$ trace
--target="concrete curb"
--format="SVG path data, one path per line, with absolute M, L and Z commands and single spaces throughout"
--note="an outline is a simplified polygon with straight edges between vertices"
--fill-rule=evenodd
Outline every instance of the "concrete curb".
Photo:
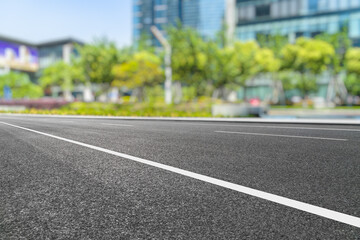
M 360 125 L 360 120 L 352 119 L 290 119 L 282 118 L 278 119 L 268 118 L 222 118 L 184 117 L 132 117 L 110 116 L 101 116 L 85 115 L 87 116 L 79 115 L 58 115 L 36 114 L 24 114 L 4 113 L 0 113 L 0 116 L 15 116 L 38 117 L 66 118 L 92 119 L 102 119 L 135 120 L 142 120 L 165 121 L 189 121 L 212 122 L 216 122 L 239 123 L 271 123 L 294 124 L 321 124 L 344 125 Z

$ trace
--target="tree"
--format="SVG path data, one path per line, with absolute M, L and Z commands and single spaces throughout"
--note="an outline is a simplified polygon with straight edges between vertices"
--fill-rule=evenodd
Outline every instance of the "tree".
M 333 58 L 332 57 L 331 70 L 335 73 L 333 74 L 337 74 L 343 69 L 345 60 L 345 55 L 348 49 L 352 46 L 352 42 L 349 36 L 347 27 L 343 27 L 342 30 L 333 34 L 325 33 L 319 34 L 321 35 L 316 36 L 316 39 L 324 41 L 332 45 L 335 50 L 335 54 Z
M 71 101 L 73 98 L 71 92 L 75 83 L 84 82 L 84 76 L 82 70 L 79 66 L 77 62 L 75 62 L 72 64 L 68 64 L 62 61 L 60 61 L 44 69 L 43 73 L 39 80 L 41 87 L 46 88 L 52 86 L 60 86 L 64 93 L 64 97 L 67 101 Z
M 360 48 L 351 48 L 346 52 L 345 59 L 345 64 L 348 75 L 345 81 L 345 84 L 349 92 L 354 95 L 360 95 Z
M 297 87 L 303 92 L 304 98 L 312 91 L 317 89 L 316 80 L 315 76 L 321 73 L 327 69 L 331 63 L 334 57 L 335 53 L 334 48 L 328 43 L 324 41 L 315 39 L 299 38 L 295 44 L 289 44 L 284 47 L 281 52 L 282 64 L 282 69 L 287 69 L 298 72 L 301 75 L 300 80 L 295 83 L 296 87 Z
M 271 49 L 276 57 L 279 57 L 281 54 L 281 50 L 285 45 L 289 43 L 288 38 L 289 37 L 278 34 L 272 35 L 259 34 L 257 38 L 258 40 L 258 42 L 261 48 L 264 48 Z
M 255 56 L 260 47 L 259 46 L 256 42 L 251 41 L 243 43 L 244 42 L 235 42 L 234 47 L 235 54 L 235 58 L 234 60 L 236 63 L 239 70 L 239 77 L 235 79 L 237 84 L 241 86 L 245 86 L 245 81 L 253 77 L 258 73 L 258 69 L 255 63 Z
M 203 40 L 199 34 L 193 29 L 184 27 L 179 23 L 174 27 L 170 27 L 167 31 L 169 38 L 170 45 L 172 46 L 172 59 L 171 59 L 173 75 L 173 79 L 176 83 L 176 81 L 181 82 L 181 84 L 186 84 L 191 85 L 196 87 L 197 91 L 197 95 L 203 94 L 203 88 L 202 86 L 207 79 L 204 69 L 208 62 L 207 56 L 204 51 L 206 46 L 205 42 Z
M 147 51 L 153 53 L 155 52 L 155 49 L 152 44 L 153 40 L 152 40 L 151 36 L 150 36 L 146 33 L 141 33 L 140 38 L 136 41 L 136 45 L 134 46 L 136 51 Z
M 226 88 L 228 87 L 232 88 L 235 84 L 235 80 L 238 76 L 239 78 L 240 70 L 237 65 L 235 52 L 233 47 L 227 47 L 223 48 L 219 48 L 215 49 L 214 58 L 209 58 L 213 60 L 207 63 L 208 72 L 206 71 L 209 76 L 212 80 L 214 87 L 219 91 L 219 95 L 222 99 L 226 100 L 227 94 Z
M 107 91 L 109 87 L 114 78 L 112 71 L 113 67 L 121 61 L 125 61 L 127 59 L 119 53 L 128 53 L 131 51 L 125 48 L 123 52 L 119 52 L 115 44 L 105 39 L 97 40 L 92 44 L 87 44 L 83 46 L 77 46 L 81 57 L 80 58 L 79 64 L 83 70 L 85 75 L 85 82 L 89 84 L 90 83 L 94 83 L 99 84 L 103 87 L 103 91 Z
M 143 51 L 137 53 L 130 59 L 121 64 L 113 66 L 112 73 L 115 78 L 112 83 L 112 86 L 119 87 L 126 87 L 132 89 L 134 89 L 137 94 L 138 100 L 144 100 L 144 88 L 154 86 L 159 83 L 163 81 L 163 72 L 161 68 L 161 62 L 160 58 L 153 54 L 148 52 Z
M 3 97 L 3 90 L 5 86 L 9 87 L 11 89 L 13 98 L 38 98 L 42 96 L 43 96 L 43 92 L 40 86 L 37 85 L 31 82 L 28 75 L 23 73 L 11 72 L 10 73 L 3 75 L 0 76 L 0 97 Z
M 349 37 L 348 28 L 344 26 L 340 31 L 333 34 L 324 33 L 316 36 L 316 38 L 324 41 L 332 45 L 335 50 L 335 54 L 331 63 L 328 70 L 332 75 L 329 81 L 329 88 L 331 87 L 335 88 L 336 94 L 338 96 L 342 96 L 344 101 L 347 94 L 347 92 L 341 90 L 345 88 L 344 83 L 344 79 L 342 79 L 343 74 L 341 74 L 345 69 L 345 55 L 348 49 L 352 46 L 352 42 Z M 351 76 L 347 76 L 347 80 L 354 78 Z
M 281 64 L 280 60 L 276 58 L 274 53 L 271 49 L 265 48 L 261 48 L 256 51 L 254 57 L 255 68 L 254 72 L 257 73 L 268 73 L 268 72 L 272 73 L 277 72 L 280 68 Z

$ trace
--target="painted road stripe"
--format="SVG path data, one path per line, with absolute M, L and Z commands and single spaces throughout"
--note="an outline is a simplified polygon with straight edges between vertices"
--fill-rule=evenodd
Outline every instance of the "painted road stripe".
M 115 124 L 105 123 L 101 123 L 102 125 L 117 126 L 122 126 L 131 127 L 134 125 L 120 124 Z
M 276 203 L 313 214 L 333 220 L 350 225 L 360 228 L 360 218 L 313 205 L 266 192 L 254 189 L 222 180 L 200 174 L 174 167 L 148 160 L 122 153 L 110 150 L 100 147 L 65 138 L 19 126 L 3 122 L 0 123 L 17 128 L 39 134 L 56 139 L 71 143 L 91 149 L 106 153 L 130 160 L 151 166 L 175 173 L 195 179 L 229 189 L 252 196 L 256 197 Z
M 356 132 L 360 132 L 360 129 L 340 128 L 325 128 L 305 127 L 299 127 L 279 126 L 268 126 L 252 125 L 251 123 L 247 125 L 239 124 L 235 125 L 223 124 L 207 124 L 187 123 L 175 123 L 178 124 L 191 125 L 210 126 L 214 126 L 233 127 L 238 127 L 257 128 L 262 128 L 281 129 L 288 129 L 307 130 L 314 130 L 333 131 L 345 131 Z
M 348 141 L 348 139 L 329 138 L 317 137 L 302 136 L 290 135 L 286 135 L 270 134 L 254 133 L 244 132 L 240 132 L 222 131 L 215 131 L 213 132 L 220 133 L 236 134 L 249 135 L 264 136 L 281 137 L 296 138 L 313 139 L 324 140 L 341 141 Z

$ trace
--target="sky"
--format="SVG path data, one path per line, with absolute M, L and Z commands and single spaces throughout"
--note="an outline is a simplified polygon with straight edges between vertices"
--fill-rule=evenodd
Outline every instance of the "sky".
M 79 40 L 90 43 L 96 38 L 100 38 L 105 37 L 110 40 L 115 42 L 119 47 L 131 45 L 132 33 L 132 0 L 2 0 L 0 3 L 0 35 L 34 43 L 39 43 L 64 38 L 72 37 Z

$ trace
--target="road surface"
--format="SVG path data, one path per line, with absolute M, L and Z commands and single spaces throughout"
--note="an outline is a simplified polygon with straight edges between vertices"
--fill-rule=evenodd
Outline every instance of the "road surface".
M 242 123 L 203 122 L 199 121 L 169 121 L 63 118 L 0 115 L 0 239 L 321 239 L 360 239 L 360 126 L 351 125 Z

